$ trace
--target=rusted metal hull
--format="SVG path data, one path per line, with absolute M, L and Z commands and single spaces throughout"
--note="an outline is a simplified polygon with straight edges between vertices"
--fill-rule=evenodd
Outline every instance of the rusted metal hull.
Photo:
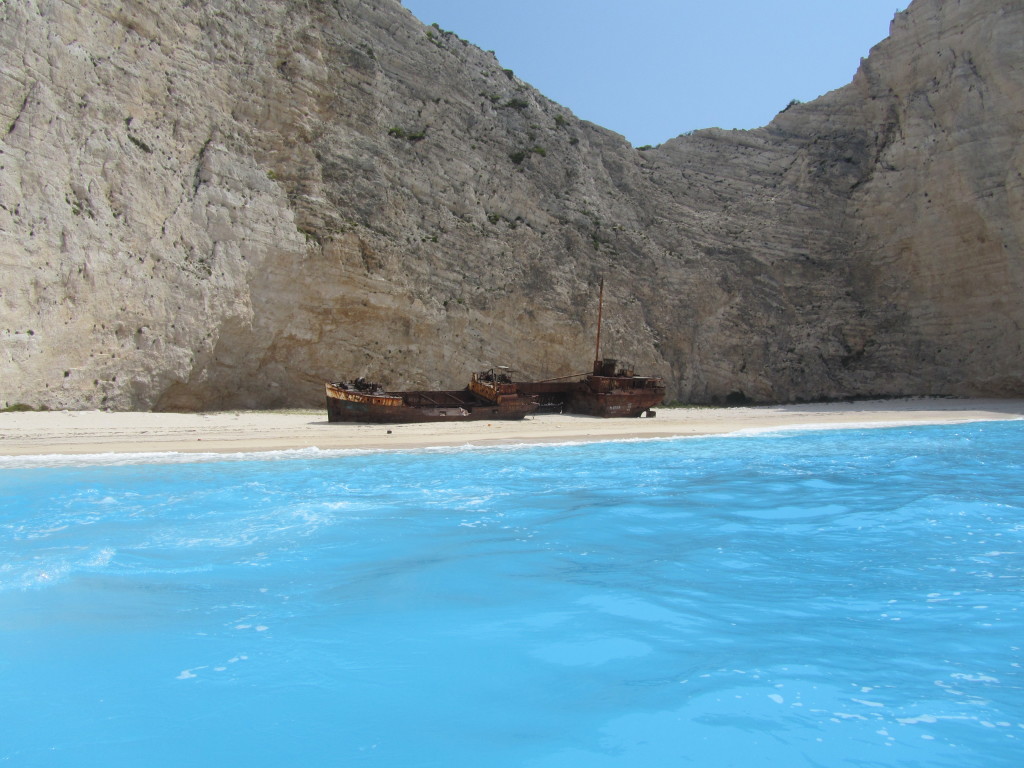
M 617 417 L 638 417 L 650 413 L 650 409 L 663 401 L 666 390 L 661 378 L 636 376 L 629 370 L 617 370 L 615 360 L 600 360 L 595 362 L 594 373 L 575 381 L 517 382 L 516 387 L 520 393 L 536 397 L 542 411 L 555 411 L 608 418 Z
M 595 387 L 592 382 L 586 380 L 555 385 L 540 383 L 517 383 L 521 393 L 537 396 L 541 412 L 560 412 L 609 418 L 616 417 L 639 417 L 663 401 L 665 393 L 664 386 L 608 388 Z M 628 386 L 634 382 L 618 382 Z
M 608 418 L 617 417 L 639 417 L 663 401 L 665 392 L 664 387 L 640 389 L 613 389 L 609 391 L 594 391 L 591 387 L 583 386 L 572 391 L 567 400 L 567 412 Z
M 334 384 L 326 384 L 326 403 L 329 422 L 399 423 L 449 422 L 480 420 L 512 420 L 521 419 L 537 410 L 537 402 L 531 398 L 514 393 L 503 393 L 496 401 L 489 401 L 469 389 L 453 391 L 423 391 L 387 392 L 378 394 L 353 391 Z

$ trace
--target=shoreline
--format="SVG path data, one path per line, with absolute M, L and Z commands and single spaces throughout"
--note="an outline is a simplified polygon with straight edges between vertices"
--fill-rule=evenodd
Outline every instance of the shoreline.
M 656 418 L 612 419 L 546 413 L 519 421 L 401 424 L 328 424 L 324 410 L 242 411 L 207 413 L 181 413 L 62 411 L 0 413 L 0 456 L 189 453 L 235 454 L 308 449 L 333 450 L 397 450 L 435 447 L 557 443 L 687 437 L 782 429 L 839 428 L 949 424 L 1024 418 L 1024 399 L 975 399 L 913 398 L 905 399 L 775 406 L 658 408 Z

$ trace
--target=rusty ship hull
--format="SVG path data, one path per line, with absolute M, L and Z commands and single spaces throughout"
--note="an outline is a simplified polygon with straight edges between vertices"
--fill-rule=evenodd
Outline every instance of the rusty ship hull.
M 649 388 L 641 389 L 622 388 L 605 391 L 595 390 L 587 385 L 571 392 L 567 405 L 567 412 L 606 418 L 621 417 L 632 418 L 655 415 L 651 408 L 660 404 L 664 398 L 664 387 L 659 390 Z M 604 386 L 605 382 L 592 382 L 598 387 Z M 633 382 L 623 382 L 628 385 Z
M 538 398 L 540 410 L 553 411 L 606 418 L 653 416 L 652 408 L 664 400 L 666 390 L 662 380 L 658 377 L 636 376 L 630 369 L 617 369 L 615 360 L 605 359 L 596 361 L 593 373 L 575 381 L 516 382 L 518 392 Z
M 517 420 L 537 411 L 538 405 L 536 398 L 519 393 L 512 383 L 495 381 L 493 376 L 474 374 L 469 386 L 462 390 L 425 390 L 388 392 L 373 388 L 352 386 L 342 382 L 326 384 L 326 403 L 329 422 L 338 423 L 349 422 L 397 424 L 402 423 L 449 422 L 480 420 Z

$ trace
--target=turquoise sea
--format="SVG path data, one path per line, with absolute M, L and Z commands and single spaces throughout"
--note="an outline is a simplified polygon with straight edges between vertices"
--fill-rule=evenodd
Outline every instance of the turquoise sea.
M 221 458 L 184 456 L 0 459 L 0 763 L 15 766 L 465 766 L 554 768 L 646 766 L 1021 766 L 1024 757 L 1024 421 L 944 426 L 798 431 L 656 441 L 334 454 L 306 452 Z

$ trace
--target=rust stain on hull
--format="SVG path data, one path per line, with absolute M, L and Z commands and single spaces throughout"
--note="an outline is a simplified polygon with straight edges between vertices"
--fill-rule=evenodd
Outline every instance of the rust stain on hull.
M 521 419 L 539 409 L 536 398 L 520 393 L 507 375 L 488 371 L 472 375 L 469 386 L 462 390 L 424 390 L 387 392 L 360 379 L 352 383 L 339 382 L 326 384 L 326 402 L 329 422 L 403 423 L 444 422 L 480 420 L 512 420 Z
M 662 378 L 637 376 L 631 369 L 617 368 L 617 361 L 611 359 L 595 360 L 593 373 L 575 381 L 553 380 L 537 382 L 517 382 L 516 386 L 521 393 L 537 397 L 542 410 L 561 412 L 602 417 L 639 417 L 644 415 L 653 416 L 651 409 L 663 401 L 666 391 Z

